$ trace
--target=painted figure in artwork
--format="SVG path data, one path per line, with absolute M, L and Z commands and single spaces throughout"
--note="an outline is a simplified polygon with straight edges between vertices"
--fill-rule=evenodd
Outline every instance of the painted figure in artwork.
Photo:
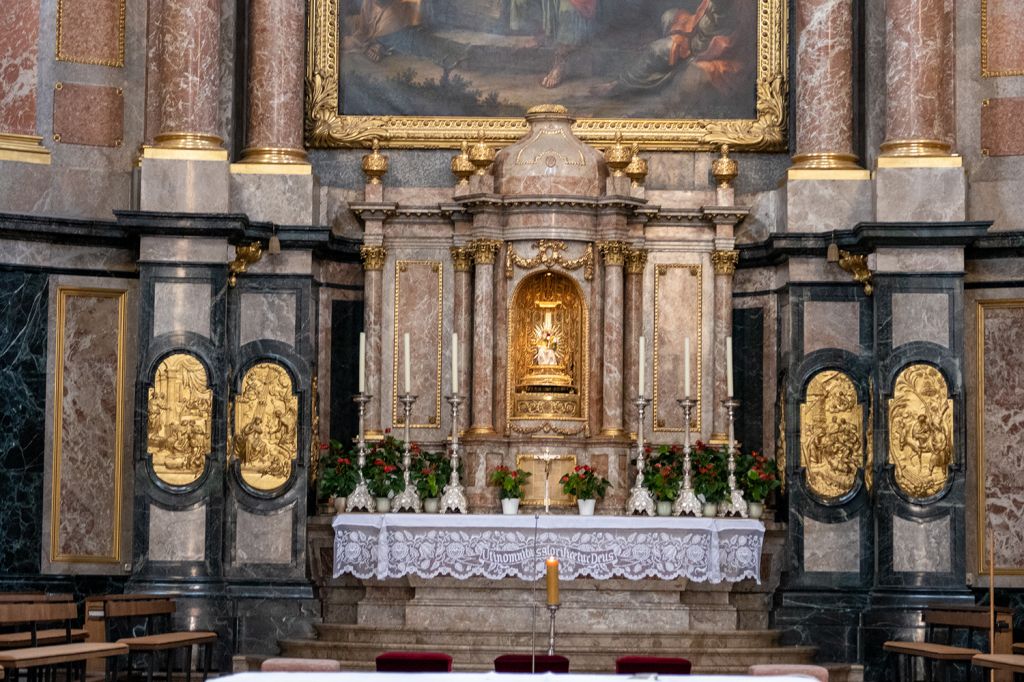
M 406 29 L 420 24 L 420 10 L 421 0 L 363 0 L 361 9 L 343 42 L 343 49 L 361 49 L 366 57 L 376 63 L 390 53 L 392 48 L 388 45 L 387 37 Z
M 536 47 L 547 46 L 554 48 L 553 60 L 550 68 L 540 83 L 546 88 L 554 88 L 562 83 L 570 54 L 589 40 L 595 29 L 597 9 L 597 0 L 511 0 L 510 13 L 510 28 L 515 32 L 528 32 L 536 35 Z

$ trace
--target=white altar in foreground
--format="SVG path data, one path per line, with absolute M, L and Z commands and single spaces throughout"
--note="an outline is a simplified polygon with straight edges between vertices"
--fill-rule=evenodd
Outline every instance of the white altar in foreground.
M 538 579 L 543 575 L 545 557 L 558 556 L 563 580 L 581 577 L 601 579 L 620 577 L 636 580 L 647 578 L 673 579 L 682 578 L 700 582 L 736 582 L 750 577 L 760 583 L 760 562 L 765 526 L 759 521 L 746 519 L 670 517 L 548 515 L 367 514 L 341 514 L 335 517 L 334 577 L 349 573 L 359 578 L 387 579 L 415 575 L 426 579 L 442 575 L 463 579 L 472 577 Z

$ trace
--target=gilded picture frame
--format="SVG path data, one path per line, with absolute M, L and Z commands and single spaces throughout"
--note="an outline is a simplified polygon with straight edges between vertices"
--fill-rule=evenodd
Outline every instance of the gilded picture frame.
M 309 0 L 305 113 L 305 138 L 307 147 L 324 149 L 368 146 L 375 137 L 390 148 L 458 148 L 463 140 L 482 138 L 490 144 L 508 144 L 525 134 L 526 122 L 520 117 L 378 115 L 348 115 L 341 113 L 343 41 L 340 10 L 341 0 Z M 636 142 L 644 149 L 711 151 L 726 143 L 737 150 L 770 152 L 787 150 L 788 46 L 788 9 L 785 0 L 749 0 L 756 4 L 756 55 L 754 67 L 754 116 L 747 118 L 579 118 L 573 130 L 585 142 L 599 146 L 611 143 L 619 132 L 629 142 Z M 545 94 L 548 102 L 561 103 L 557 88 Z
M 549 466 L 547 502 L 550 507 L 571 507 L 575 505 L 576 498 L 563 492 L 560 480 L 563 475 L 572 473 L 577 463 L 577 455 L 569 454 L 548 455 L 526 454 L 518 454 L 516 458 L 516 467 L 530 473 L 530 478 L 525 486 L 524 495 L 521 501 L 521 506 L 545 506 L 545 468 Z

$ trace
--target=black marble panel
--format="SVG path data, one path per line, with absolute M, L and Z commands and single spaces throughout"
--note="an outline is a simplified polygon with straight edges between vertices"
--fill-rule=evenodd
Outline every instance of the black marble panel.
M 358 434 L 358 412 L 352 397 L 358 392 L 358 356 L 359 334 L 363 331 L 364 317 L 364 301 L 333 301 L 331 316 L 332 341 L 330 375 L 331 417 L 330 432 L 333 437 L 348 442 Z
M 763 450 L 763 425 L 764 404 L 763 400 L 764 308 L 749 308 L 747 309 L 735 309 L 733 313 L 733 339 L 734 379 L 737 398 L 742 402 L 736 428 L 736 436 L 741 443 L 744 451 Z

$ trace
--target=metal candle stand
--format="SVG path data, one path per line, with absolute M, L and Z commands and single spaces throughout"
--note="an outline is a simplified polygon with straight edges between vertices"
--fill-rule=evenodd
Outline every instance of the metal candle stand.
M 412 407 L 417 398 L 414 394 L 407 393 L 398 397 L 403 406 L 404 430 L 404 436 L 405 440 L 403 457 L 404 483 L 404 489 L 392 502 L 392 512 L 398 512 L 404 510 L 410 510 L 418 514 L 422 509 L 422 504 L 415 486 L 411 482 L 410 468 L 411 470 L 410 427 Z
M 690 427 L 692 411 L 697 402 L 688 397 L 677 401 L 683 411 L 684 417 L 684 476 L 676 499 L 672 508 L 673 515 L 692 514 L 698 517 L 702 516 L 702 504 L 696 495 L 692 486 L 691 443 Z
M 461 484 L 459 474 L 458 411 L 463 401 L 462 397 L 456 394 L 446 397 L 452 408 L 452 428 L 450 461 L 452 470 L 449 483 L 445 487 L 440 502 L 440 512 L 445 513 L 449 511 L 464 513 L 468 513 L 468 504 L 463 486 Z
M 626 514 L 632 514 L 636 513 L 654 516 L 656 509 L 655 503 L 650 491 L 643 484 L 645 461 L 645 445 L 643 429 L 646 406 L 652 401 L 639 394 L 634 403 L 638 409 L 637 444 L 638 453 L 636 462 L 637 470 L 636 479 L 626 505 Z
M 721 513 L 725 515 L 735 514 L 744 518 L 748 517 L 748 505 L 741 490 L 737 487 L 735 475 L 736 461 L 735 463 L 736 447 L 734 428 L 735 411 L 741 403 L 731 397 L 727 400 L 723 401 L 723 405 L 728 409 L 728 481 L 730 492 L 729 502 Z
M 354 396 L 354 401 L 358 405 L 359 419 L 359 425 L 357 445 L 358 456 L 357 463 L 359 477 L 357 486 L 347 499 L 346 511 L 350 512 L 361 509 L 371 512 L 375 507 L 375 501 L 368 489 L 363 472 L 366 462 L 366 446 L 364 426 L 366 407 L 371 399 L 369 394 L 361 392 Z
M 551 656 L 555 654 L 555 617 L 560 605 L 558 604 L 548 604 L 547 608 L 550 616 L 549 637 L 549 641 L 547 654 Z

